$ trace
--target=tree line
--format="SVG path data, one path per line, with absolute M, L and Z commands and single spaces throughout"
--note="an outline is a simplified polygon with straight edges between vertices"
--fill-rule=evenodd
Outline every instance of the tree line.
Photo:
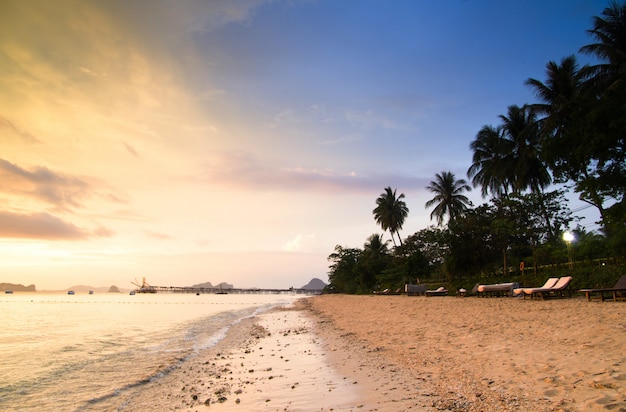
M 329 290 L 344 293 L 370 293 L 374 290 L 402 288 L 405 283 L 445 283 L 449 288 L 470 287 L 475 283 L 515 281 L 525 284 L 540 284 L 547 275 L 575 271 L 574 286 L 609 286 L 624 272 L 623 259 L 626 254 L 626 207 L 623 200 L 626 187 L 626 160 L 624 156 L 624 141 L 626 133 L 626 3 L 612 2 L 599 16 L 595 16 L 588 32 L 594 42 L 580 48 L 579 52 L 594 57 L 598 64 L 581 66 L 574 54 L 546 64 L 545 81 L 529 78 L 524 83 L 535 93 L 538 102 L 509 106 L 496 125 L 483 125 L 470 145 L 473 155 L 467 174 L 469 182 L 448 171 L 439 172 L 426 188 L 434 195 L 425 205 L 436 224 L 402 239 L 400 232 L 409 213 L 404 194 L 388 186 L 377 199 L 373 213 L 376 223 L 391 236 L 393 247 L 379 234 L 372 234 L 360 249 L 337 245 L 329 257 Z M 567 189 L 573 191 L 582 201 L 598 210 L 600 231 L 590 232 L 579 226 L 574 231 L 575 243 L 564 245 L 563 234 L 576 219 L 566 202 Z M 474 206 L 465 194 L 473 188 L 480 188 L 485 204 Z

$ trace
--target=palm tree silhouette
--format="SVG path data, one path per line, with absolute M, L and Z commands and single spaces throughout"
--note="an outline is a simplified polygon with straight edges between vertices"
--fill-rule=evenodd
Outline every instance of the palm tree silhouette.
M 383 193 L 376 200 L 377 207 L 373 211 L 374 216 L 376 221 L 384 231 L 389 230 L 394 246 L 396 246 L 394 235 L 394 233 L 397 235 L 401 246 L 402 242 L 399 232 L 403 225 L 405 220 L 408 215 L 409 210 L 404 201 L 402 200 L 405 196 L 403 193 L 396 197 L 396 190 L 392 190 L 391 187 L 387 187 Z
M 510 180 L 512 172 L 508 170 L 512 164 L 509 159 L 512 149 L 512 143 L 505 138 L 502 127 L 484 126 L 478 133 L 475 140 L 469 145 L 473 152 L 473 162 L 467 172 L 468 176 L 472 181 L 473 186 L 482 188 L 481 193 L 484 198 L 490 193 L 497 197 L 503 195 L 507 195 L 512 184 Z
M 586 31 L 598 41 L 598 42 L 584 46 L 580 50 L 581 52 L 598 57 L 606 62 L 590 67 L 589 69 L 594 81 L 599 87 L 609 89 L 623 87 L 626 80 L 626 42 L 624 37 L 626 29 L 626 3 L 621 5 L 614 1 L 608 7 L 603 10 L 602 17 L 595 16 L 593 20 L 593 29 Z
M 429 184 L 426 188 L 431 192 L 435 194 L 434 198 L 426 202 L 426 208 L 433 206 L 435 207 L 430 216 L 431 220 L 436 217 L 439 227 L 443 224 L 444 217 L 447 215 L 449 220 L 453 220 L 463 215 L 471 204 L 468 198 L 462 194 L 465 190 L 470 192 L 471 188 L 464 179 L 456 179 L 454 173 L 444 171 L 435 175 L 436 179 Z
M 474 151 L 472 164 L 467 172 L 474 186 L 481 186 L 483 198 L 490 192 L 499 197 L 509 192 L 520 193 L 528 189 L 535 193 L 539 193 L 552 182 L 552 177 L 549 172 L 547 166 L 542 159 L 541 146 L 541 133 L 535 111 L 528 105 L 522 106 L 510 105 L 506 115 L 500 115 L 501 124 L 497 127 L 491 126 L 484 126 L 478 133 L 475 140 L 470 144 L 470 148 Z
M 513 105 L 508 108 L 507 115 L 500 115 L 505 136 L 511 143 L 513 150 L 510 157 L 511 165 L 507 167 L 511 174 L 510 178 L 513 184 L 513 192 L 520 193 L 528 188 L 534 193 L 539 193 L 553 181 L 540 153 L 540 140 L 541 136 L 536 116 L 529 106 L 521 106 Z

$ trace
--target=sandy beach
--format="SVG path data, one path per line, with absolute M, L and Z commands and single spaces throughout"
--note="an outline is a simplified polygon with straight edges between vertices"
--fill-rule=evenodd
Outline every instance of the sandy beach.
M 184 363 L 177 369 L 149 383 L 147 388 L 126 401 L 122 410 L 175 410 L 388 411 L 626 411 L 626 305 L 618 302 L 591 302 L 578 298 L 559 300 L 535 301 L 512 298 L 373 296 L 326 295 L 298 300 L 293 306 L 278 309 L 241 322 L 215 347 Z

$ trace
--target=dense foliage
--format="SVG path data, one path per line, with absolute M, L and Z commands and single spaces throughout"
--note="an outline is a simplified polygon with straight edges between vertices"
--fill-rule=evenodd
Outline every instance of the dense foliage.
M 575 286 L 610 286 L 624 271 L 623 258 L 626 254 L 626 159 L 624 155 L 624 141 L 626 134 L 626 4 L 614 2 L 593 20 L 593 26 L 588 32 L 594 42 L 581 48 L 580 52 L 595 57 L 599 64 L 580 67 L 574 55 L 546 64 L 546 80 L 529 79 L 525 82 L 535 93 L 539 101 L 531 104 L 509 106 L 497 125 L 484 125 L 470 145 L 474 155 L 467 174 L 474 187 L 480 187 L 483 197 L 491 196 L 488 203 L 474 207 L 462 193 L 471 189 L 464 179 L 457 179 L 450 171 L 438 173 L 427 189 L 435 195 L 426 205 L 437 225 L 423 229 L 402 240 L 399 232 L 408 214 L 403 193 L 399 196 L 389 187 L 378 197 L 373 214 L 377 223 L 390 232 L 394 245 L 391 251 L 378 233 L 370 236 L 362 249 L 337 246 L 330 256 L 329 290 L 344 293 L 370 293 L 374 290 L 401 290 L 404 284 L 421 282 L 436 286 L 446 285 L 452 290 L 462 287 L 471 288 L 475 283 L 518 282 L 525 284 L 541 284 L 546 277 L 567 271 L 574 276 Z M 577 220 L 568 209 L 564 190 L 544 191 L 554 183 L 571 188 L 583 200 L 599 210 L 601 231 L 589 233 L 579 227 L 574 230 L 575 243 L 564 242 L 562 235 Z

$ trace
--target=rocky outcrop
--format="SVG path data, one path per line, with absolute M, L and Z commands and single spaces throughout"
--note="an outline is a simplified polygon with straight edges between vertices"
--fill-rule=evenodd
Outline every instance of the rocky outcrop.
M 310 280 L 308 284 L 302 287 L 301 288 L 301 289 L 308 290 L 323 290 L 327 284 L 322 281 L 322 280 L 318 278 L 314 278 Z

